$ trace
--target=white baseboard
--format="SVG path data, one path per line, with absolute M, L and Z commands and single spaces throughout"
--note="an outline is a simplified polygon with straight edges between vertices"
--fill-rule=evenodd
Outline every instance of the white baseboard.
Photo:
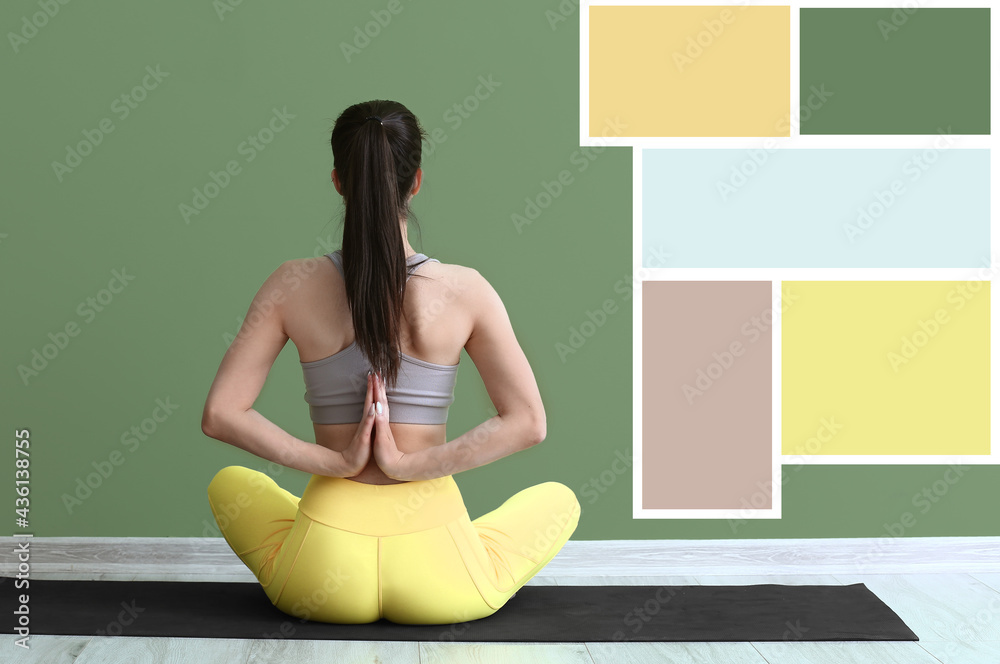
M 562 577 L 613 577 L 643 576 L 794 575 L 960 573 L 1000 573 L 1000 537 L 966 537 L 886 538 L 837 538 L 729 540 L 570 540 L 538 576 L 553 580 Z M 222 538 L 3 537 L 0 552 L 0 576 L 14 576 L 19 571 L 17 545 L 27 540 L 30 578 L 166 580 L 215 580 L 256 581 Z

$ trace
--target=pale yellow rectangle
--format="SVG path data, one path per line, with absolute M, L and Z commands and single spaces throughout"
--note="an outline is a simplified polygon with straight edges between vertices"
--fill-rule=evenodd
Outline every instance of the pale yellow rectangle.
M 782 313 L 782 453 L 786 455 L 969 455 L 990 453 L 990 281 L 851 281 L 782 282 L 786 299 Z
M 589 44 L 589 135 L 593 137 L 628 136 L 790 136 L 790 43 L 788 6 L 737 6 L 591 6 Z

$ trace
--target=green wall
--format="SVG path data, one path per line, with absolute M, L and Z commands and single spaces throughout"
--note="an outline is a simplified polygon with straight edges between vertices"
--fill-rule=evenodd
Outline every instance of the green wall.
M 237 463 L 270 473 L 281 486 L 300 494 L 308 477 L 202 435 L 199 422 L 205 396 L 228 344 L 259 285 L 283 260 L 330 252 L 340 245 L 340 200 L 330 180 L 329 131 L 338 112 L 358 101 L 386 97 L 404 102 L 436 137 L 426 148 L 423 189 L 413 202 L 423 236 L 410 229 L 413 247 L 446 261 L 474 266 L 495 284 L 535 372 L 547 410 L 548 439 L 536 448 L 456 476 L 473 519 L 529 485 L 555 479 L 575 489 L 584 510 L 574 539 L 878 537 L 908 512 L 916 517 L 892 533 L 905 536 L 1000 535 L 995 514 L 1000 468 L 970 467 L 954 485 L 942 482 L 947 466 L 786 466 L 782 520 L 632 520 L 632 472 L 618 473 L 632 448 L 631 148 L 588 149 L 578 146 L 579 13 L 572 2 L 384 2 L 198 3 L 70 2 L 46 18 L 39 3 L 17 0 L 0 6 L 7 39 L 2 68 L 5 117 L 2 132 L 3 214 L 0 229 L 3 330 L 2 417 L 8 451 L 1 492 L 13 500 L 14 430 L 30 428 L 30 527 L 35 536 L 199 536 L 216 534 L 204 489 L 218 468 Z M 298 438 L 313 439 L 297 355 L 290 342 L 278 358 L 255 408 Z M 472 360 L 463 356 L 448 437 L 456 437 L 493 414 Z M 556 347 L 609 297 L 619 308 L 576 353 L 561 359 Z M 511 219 L 565 170 L 573 180 L 532 223 L 518 230 Z M 180 210 L 232 160 L 240 168 L 196 216 Z M 270 123 L 276 110 L 293 116 L 261 151 L 243 143 Z M 383 19 L 377 35 L 351 54 L 344 49 L 374 17 Z M 100 467 L 112 471 L 77 504 L 66 503 Z M 19 369 L 52 342 L 47 367 L 24 378 Z M 94 145 L 66 169 L 68 149 L 82 142 Z M 107 291 L 117 270 L 127 283 Z M 927 487 L 935 500 L 915 498 Z

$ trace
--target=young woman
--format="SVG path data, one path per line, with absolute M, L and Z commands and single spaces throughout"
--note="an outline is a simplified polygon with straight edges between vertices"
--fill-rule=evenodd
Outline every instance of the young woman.
M 300 500 L 266 475 L 238 465 L 221 468 L 208 487 L 209 504 L 227 542 L 258 579 L 273 605 L 291 616 L 332 623 L 366 623 L 384 618 L 395 623 L 448 624 L 491 616 L 556 555 L 576 528 L 581 508 L 573 491 L 559 482 L 547 482 L 521 490 L 491 512 L 471 521 L 453 475 L 534 446 L 546 437 L 545 413 L 535 379 L 497 292 L 474 268 L 442 263 L 412 249 L 406 235 L 411 201 L 422 185 L 421 150 L 425 132 L 409 109 L 395 101 L 378 100 L 349 106 L 337 119 L 332 134 L 333 182 L 345 203 L 342 249 L 322 257 L 285 261 L 265 282 L 253 300 L 241 330 L 224 357 L 204 405 L 203 432 L 258 456 L 312 474 Z M 252 408 L 271 366 L 289 338 L 298 350 L 317 445 L 294 438 Z M 446 423 L 463 347 L 476 366 L 498 414 L 453 440 L 446 440 Z

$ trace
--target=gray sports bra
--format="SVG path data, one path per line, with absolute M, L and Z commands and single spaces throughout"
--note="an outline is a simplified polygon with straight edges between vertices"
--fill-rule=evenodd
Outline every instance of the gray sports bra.
M 368 372 L 372 367 L 354 340 L 350 345 L 329 357 L 309 362 L 301 362 L 306 389 L 304 399 L 309 405 L 311 419 L 314 423 L 331 424 L 361 422 Z M 458 364 L 444 365 L 428 362 L 400 352 L 401 361 L 396 386 L 386 388 L 389 405 L 389 422 L 428 424 L 444 424 L 447 420 L 449 407 L 453 403 Z M 407 281 L 412 274 L 417 263 L 425 259 L 441 262 L 418 252 L 407 259 L 408 270 Z M 327 255 L 343 276 L 342 251 L 337 250 Z

